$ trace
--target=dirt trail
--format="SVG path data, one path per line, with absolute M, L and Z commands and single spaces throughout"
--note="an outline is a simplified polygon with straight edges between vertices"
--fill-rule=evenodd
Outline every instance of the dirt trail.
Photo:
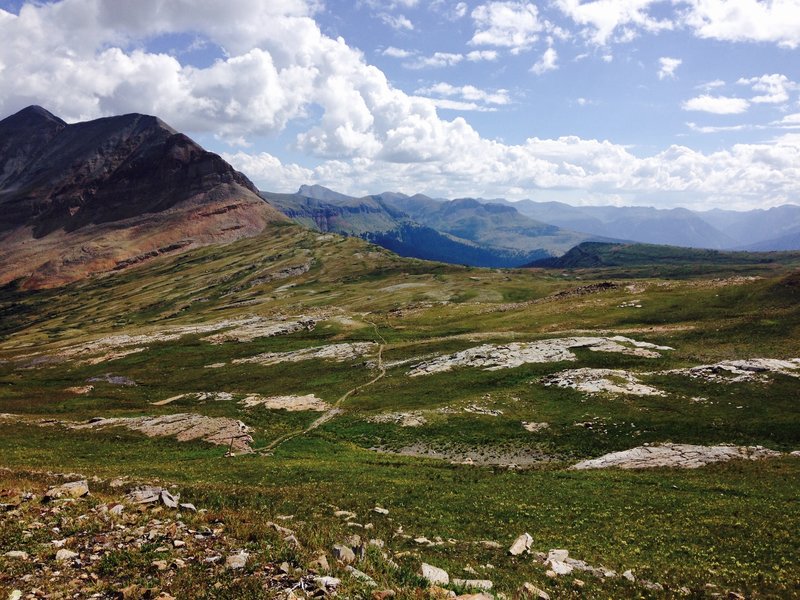
M 386 375 L 386 369 L 384 365 L 382 354 L 387 344 L 385 339 L 380 334 L 377 326 L 374 322 L 370 322 L 374 329 L 376 335 L 381 342 L 378 348 L 377 361 L 377 365 L 379 372 L 374 378 L 349 390 L 334 403 L 331 408 L 304 429 L 288 433 L 274 440 L 260 451 L 261 454 L 272 454 L 274 450 L 282 444 L 290 440 L 300 436 L 305 435 L 321 426 L 343 412 L 340 407 L 342 403 L 352 396 L 360 391 L 373 385 Z

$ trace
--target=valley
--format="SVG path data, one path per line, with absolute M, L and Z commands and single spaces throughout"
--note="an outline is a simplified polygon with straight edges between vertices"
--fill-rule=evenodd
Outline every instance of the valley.
M 364 599 L 389 590 L 398 598 L 447 597 L 445 587 L 464 597 L 634 597 L 791 597 L 798 592 L 797 514 L 800 436 L 800 318 L 795 255 L 772 255 L 773 261 L 742 260 L 735 253 L 694 272 L 684 263 L 631 265 L 633 272 L 595 263 L 555 269 L 483 269 L 404 258 L 363 241 L 276 222 L 260 234 L 223 245 L 210 245 L 53 289 L 30 291 L 8 285 L 0 291 L 0 505 L 0 595 L 30 584 L 51 598 L 61 594 L 241 598 L 328 595 Z M 162 486 L 199 511 L 134 502 L 125 495 L 138 485 Z M 47 487 L 86 478 L 90 496 L 39 503 Z M 422 563 L 446 570 L 449 583 L 432 584 L 423 577 Z M 531 536 L 517 555 L 508 551 L 524 532 Z M 490 580 L 490 592 L 467 588 Z

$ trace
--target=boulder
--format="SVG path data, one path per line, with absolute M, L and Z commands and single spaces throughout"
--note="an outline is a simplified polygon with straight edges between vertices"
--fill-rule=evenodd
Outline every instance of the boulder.
M 426 563 L 421 564 L 419 575 L 434 585 L 447 585 L 451 582 L 448 573 L 444 570 Z
M 43 502 L 63 498 L 78 498 L 83 497 L 89 494 L 88 482 L 85 480 L 80 480 L 52 487 L 43 495 Z
M 526 532 L 519 536 L 513 543 L 509 549 L 509 553 L 513 556 L 517 556 L 529 551 L 533 540 L 532 536 Z
M 56 554 L 56 561 L 60 562 L 64 562 L 75 558 L 79 556 L 78 553 L 67 549 L 59 549 Z
M 246 566 L 249 556 L 248 552 L 240 551 L 239 553 L 231 555 L 226 558 L 225 565 L 226 569 L 235 570 L 242 569 Z
M 356 562 L 356 556 L 352 549 L 346 545 L 340 544 L 335 544 L 332 549 L 334 557 L 338 560 L 346 564 L 350 564 Z
M 10 559 L 18 560 L 27 561 L 29 557 L 28 553 L 23 551 L 7 551 L 3 556 Z

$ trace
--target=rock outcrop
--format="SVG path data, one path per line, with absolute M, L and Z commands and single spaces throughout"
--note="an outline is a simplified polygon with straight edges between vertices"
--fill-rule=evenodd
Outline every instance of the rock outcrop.
M 748 447 L 723 445 L 711 446 L 666 443 L 661 445 L 637 447 L 629 450 L 607 454 L 598 458 L 584 461 L 573 465 L 570 469 L 577 470 L 608 468 L 635 469 L 663 467 L 684 468 L 698 468 L 712 463 L 740 459 L 757 460 L 780 456 L 782 453 L 757 446 Z

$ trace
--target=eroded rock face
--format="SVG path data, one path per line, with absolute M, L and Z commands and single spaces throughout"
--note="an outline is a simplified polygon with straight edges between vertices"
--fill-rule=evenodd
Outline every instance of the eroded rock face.
M 211 417 L 190 413 L 168 415 L 125 418 L 106 418 L 94 419 L 89 422 L 69 425 L 72 429 L 100 429 L 110 427 L 124 427 L 144 434 L 150 437 L 174 437 L 179 441 L 187 441 L 202 440 L 215 445 L 230 446 L 232 452 L 238 454 L 253 452 L 251 446 L 253 439 L 250 434 L 251 429 L 240 421 L 223 417 Z
M 765 381 L 768 374 L 775 373 L 796 377 L 800 377 L 800 357 L 786 360 L 763 358 L 752 358 L 754 359 L 730 360 L 707 365 L 701 365 L 684 369 L 676 369 L 664 372 L 667 374 L 678 374 L 717 383 L 735 383 L 757 381 Z
M 697 468 L 713 463 L 739 459 L 758 460 L 780 456 L 782 453 L 757 446 L 744 447 L 740 446 L 708 446 L 669 443 L 655 446 L 641 446 L 629 450 L 607 454 L 598 458 L 580 462 L 569 468 L 576 470 L 607 468 L 637 469 L 662 467 L 685 468 Z
M 577 360 L 571 349 L 586 348 L 592 351 L 609 352 L 650 358 L 661 357 L 660 351 L 672 350 L 672 348 L 634 340 L 621 336 L 613 337 L 581 337 L 559 338 L 529 342 L 517 342 L 501 345 L 486 344 L 449 355 L 441 356 L 414 366 L 407 374 L 411 377 L 449 371 L 457 367 L 475 367 L 487 370 L 494 370 L 517 367 L 529 363 L 545 363 Z
M 29 107 L 0 122 L 0 285 L 21 278 L 23 288 L 54 287 L 92 274 L 125 268 L 161 255 L 214 243 L 227 242 L 260 233 L 269 222 L 284 221 L 285 217 L 260 197 L 255 186 L 218 156 L 204 149 L 154 116 L 131 114 L 68 124 L 39 107 Z
M 233 360 L 233 364 L 252 363 L 266 366 L 289 362 L 298 362 L 308 360 L 332 360 L 341 362 L 357 359 L 377 351 L 378 344 L 371 342 L 357 342 L 353 343 L 344 343 L 303 349 L 295 351 L 272 353 L 264 353 L 252 357 Z
M 646 396 L 664 396 L 665 392 L 644 384 L 630 372 L 623 370 L 582 368 L 563 371 L 543 377 L 540 381 L 543 385 L 564 388 L 569 388 L 590 394 L 604 393 Z

